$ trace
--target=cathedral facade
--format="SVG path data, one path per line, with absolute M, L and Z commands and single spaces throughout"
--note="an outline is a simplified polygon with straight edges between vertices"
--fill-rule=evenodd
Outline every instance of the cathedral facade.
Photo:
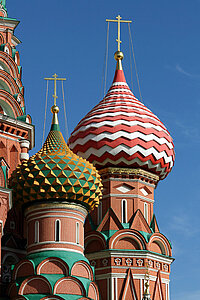
M 160 230 L 154 211 L 154 192 L 159 181 L 165 179 L 173 167 L 175 157 L 173 140 L 163 123 L 140 101 L 133 94 L 126 81 L 122 65 L 124 56 L 120 49 L 120 36 L 118 30 L 118 50 L 115 54 L 116 68 L 113 81 L 105 97 L 79 122 L 66 144 L 60 130 L 58 117 L 59 109 L 56 103 L 56 83 L 59 78 L 55 75 L 54 105 L 51 110 L 53 116 L 50 130 L 42 149 L 29 158 L 28 150 L 34 148 L 34 128 L 30 116 L 26 113 L 19 52 L 15 49 L 20 42 L 13 33 L 19 21 L 8 17 L 5 0 L 0 3 L 0 181 L 0 230 L 1 238 L 0 257 L 1 265 L 0 280 L 1 298 L 16 300 L 27 299 L 105 300 L 170 300 L 169 286 L 171 265 L 173 261 L 171 243 Z M 121 19 L 119 15 L 116 20 L 119 30 Z

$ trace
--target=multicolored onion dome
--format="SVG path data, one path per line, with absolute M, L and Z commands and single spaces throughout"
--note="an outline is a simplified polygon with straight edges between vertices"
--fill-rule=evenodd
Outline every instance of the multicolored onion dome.
M 141 168 L 159 175 L 160 179 L 164 179 L 171 170 L 174 163 L 175 158 L 173 140 L 166 128 L 160 120 L 142 103 L 134 96 L 126 82 L 121 63 L 123 56 L 122 52 L 114 54 L 117 61 L 117 67 L 112 85 L 103 100 L 88 113 L 79 123 L 71 135 L 69 142 L 69 147 L 75 153 L 85 158 L 91 162 L 99 169 L 109 167 Z
M 45 142 L 42 149 L 28 160 L 22 162 L 12 174 L 10 182 L 10 186 L 13 190 L 13 198 L 18 202 L 26 203 L 31 201 L 51 199 L 66 199 L 70 201 L 77 201 L 86 203 L 90 210 L 99 205 L 99 198 L 101 198 L 102 192 L 101 194 L 102 185 L 100 177 L 95 167 L 89 162 L 73 153 L 68 147 L 60 131 L 57 116 L 59 110 L 57 106 L 53 106 L 52 110 L 53 114 L 53 119 L 51 129 Z

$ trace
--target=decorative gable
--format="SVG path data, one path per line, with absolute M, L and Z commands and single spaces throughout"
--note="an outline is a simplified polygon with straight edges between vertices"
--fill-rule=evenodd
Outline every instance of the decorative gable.
M 135 214 L 130 228 L 136 230 L 145 232 L 150 233 L 152 233 L 150 228 L 148 224 L 141 211 L 139 210 L 137 210 Z

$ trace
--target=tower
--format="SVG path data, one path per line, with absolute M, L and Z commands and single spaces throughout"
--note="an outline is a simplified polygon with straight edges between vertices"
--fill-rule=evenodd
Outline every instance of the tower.
M 19 262 L 13 270 L 12 281 L 8 292 L 10 299 L 82 299 L 88 299 L 99 300 L 99 292 L 95 282 L 93 269 L 84 255 L 84 222 L 88 212 L 98 205 L 102 187 L 100 176 L 94 166 L 83 158 L 79 157 L 70 150 L 64 140 L 59 128 L 58 117 L 59 108 L 56 104 L 56 86 L 57 76 L 54 76 L 55 85 L 54 98 L 54 104 L 52 108 L 53 117 L 52 122 L 51 129 L 41 150 L 28 160 L 24 161 L 17 167 L 15 172 L 12 174 L 10 186 L 13 190 L 14 205 L 24 209 L 27 226 L 27 257 Z
M 113 82 L 105 97 L 81 120 L 71 135 L 69 142 L 70 149 L 80 156 L 85 158 L 95 165 L 101 174 L 103 185 L 103 198 L 100 206 L 90 214 L 86 222 L 85 249 L 86 256 L 95 268 L 97 282 L 99 286 L 102 299 L 107 300 L 123 300 L 128 299 L 138 300 L 151 298 L 147 290 L 145 293 L 146 275 L 147 267 L 149 271 L 149 288 L 152 300 L 169 300 L 169 284 L 170 266 L 173 261 L 170 241 L 160 232 L 154 212 L 154 191 L 159 181 L 167 176 L 174 164 L 174 148 L 172 138 L 163 123 L 142 103 L 135 97 L 126 82 L 122 66 L 123 54 L 120 50 L 120 27 L 121 17 L 117 16 L 118 24 L 118 50 L 115 54 L 117 65 Z
M 22 83 L 22 68 L 20 64 L 20 58 L 19 53 L 16 48 L 20 41 L 15 35 L 14 32 L 19 23 L 16 19 L 10 18 L 8 17 L 6 5 L 6 0 L 1 0 L 0 3 L 0 237 L 2 241 L 0 248 L 0 266 L 4 265 L 0 272 L 0 286 L 2 280 L 6 282 L 10 275 L 10 264 L 14 262 L 23 252 L 16 254 L 13 245 L 18 243 L 20 234 L 22 230 L 21 225 L 23 222 L 20 218 L 20 212 L 16 212 L 12 210 L 12 194 L 10 189 L 8 189 L 8 179 L 13 171 L 20 162 L 29 157 L 28 150 L 33 148 L 34 144 L 34 127 L 31 123 L 31 117 L 26 112 L 24 96 L 24 87 Z M 13 234 L 16 234 L 18 241 L 14 241 Z M 3 279 L 1 280 L 1 274 L 3 274 Z M 8 211 L 10 211 L 9 216 Z

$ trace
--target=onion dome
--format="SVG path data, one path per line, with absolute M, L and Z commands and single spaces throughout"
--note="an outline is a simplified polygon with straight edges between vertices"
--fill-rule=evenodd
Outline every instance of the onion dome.
M 99 205 L 99 198 L 101 198 L 101 193 L 102 185 L 100 177 L 95 167 L 89 162 L 73 153 L 68 147 L 60 131 L 57 115 L 59 109 L 55 104 L 52 108 L 53 118 L 51 129 L 43 146 L 42 149 L 28 160 L 23 161 L 12 174 L 10 182 L 10 186 L 13 190 L 13 197 L 15 201 L 23 204 L 33 201 L 52 199 L 65 199 L 69 201 L 76 201 L 84 203 L 89 210 L 90 210 Z
M 91 162 L 99 169 L 110 167 L 135 168 L 141 168 L 153 173 L 159 175 L 160 179 L 164 179 L 172 169 L 175 157 L 174 150 L 173 140 L 163 123 L 142 103 L 135 97 L 126 82 L 122 66 L 123 53 L 118 51 L 114 54 L 117 61 L 117 66 L 114 79 L 112 84 L 106 95 L 100 103 L 93 108 L 79 123 L 71 135 L 69 142 L 70 149 L 77 154 L 85 158 Z

